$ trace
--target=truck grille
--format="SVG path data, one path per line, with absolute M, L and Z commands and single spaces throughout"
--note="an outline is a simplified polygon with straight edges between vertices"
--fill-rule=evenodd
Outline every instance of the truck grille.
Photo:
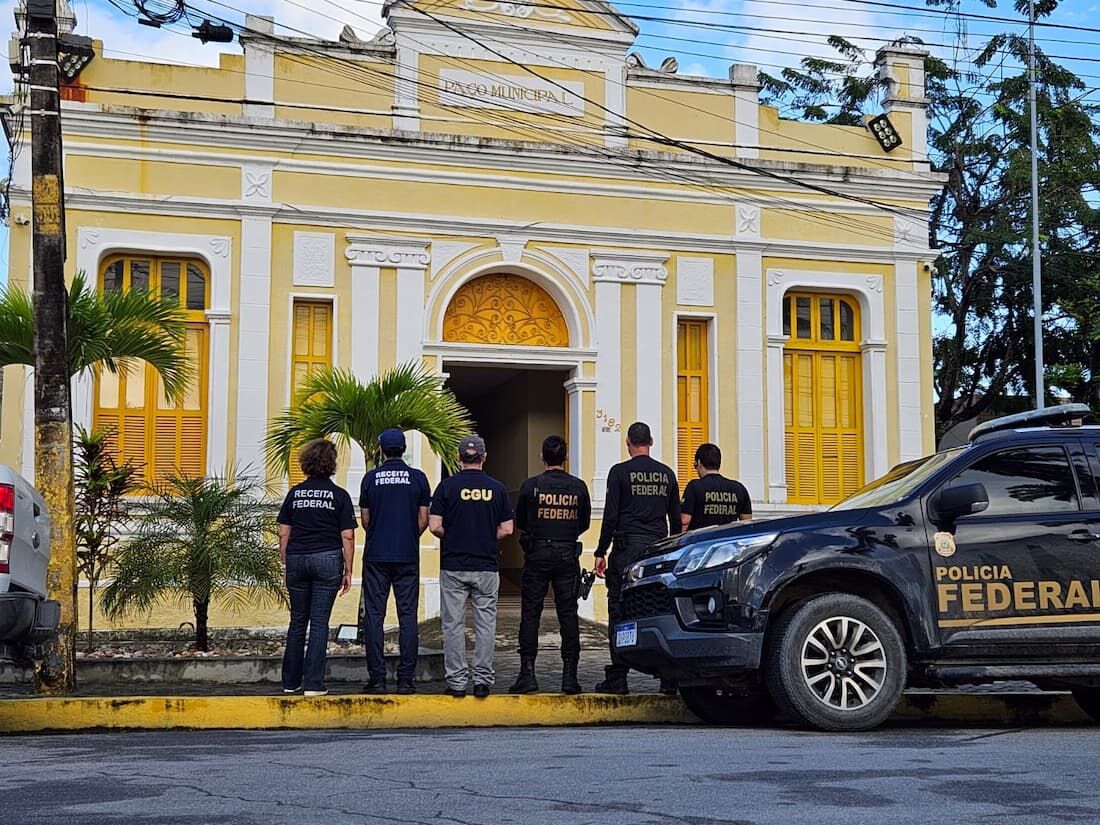
M 643 618 L 674 613 L 674 601 L 665 585 L 657 584 L 632 589 L 623 593 L 624 611 L 624 618 L 631 619 Z

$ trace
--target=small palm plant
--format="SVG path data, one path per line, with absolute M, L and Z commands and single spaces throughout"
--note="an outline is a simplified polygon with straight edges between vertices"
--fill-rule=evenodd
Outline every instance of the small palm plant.
M 150 293 L 138 290 L 98 291 L 89 285 L 84 273 L 77 273 L 68 289 L 69 374 L 75 376 L 87 368 L 97 372 L 104 369 L 112 373 L 129 373 L 141 359 L 152 365 L 159 375 L 169 398 L 178 399 L 187 389 L 192 367 L 187 358 L 184 317 L 176 299 L 162 299 Z M 31 296 L 20 287 L 9 285 L 0 294 L 0 367 L 11 365 L 34 366 L 34 308 Z
M 457 443 L 472 430 L 470 414 L 443 385 L 443 381 L 415 361 L 395 368 L 364 385 L 351 372 L 333 368 L 318 370 L 305 380 L 289 408 L 272 421 L 265 439 L 265 456 L 272 475 L 287 476 L 292 456 L 305 443 L 318 438 L 331 438 L 342 447 L 353 441 L 361 447 L 371 465 L 377 466 L 381 459 L 377 438 L 387 428 L 418 431 L 425 436 L 433 452 L 450 468 L 456 468 Z
M 135 536 L 118 553 L 112 582 L 103 590 L 103 608 L 112 619 L 128 612 L 144 612 L 164 601 L 190 602 L 195 614 L 195 647 L 202 652 L 209 647 L 208 622 L 210 604 L 215 600 L 228 608 L 238 610 L 256 602 L 287 604 L 277 544 L 276 508 L 260 500 L 265 491 L 255 478 L 233 474 L 226 477 L 193 478 L 176 475 L 152 486 L 150 499 L 135 508 Z

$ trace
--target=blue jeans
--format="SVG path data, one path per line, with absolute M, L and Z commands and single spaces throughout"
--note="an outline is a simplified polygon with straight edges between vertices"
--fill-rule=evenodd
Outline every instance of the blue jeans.
M 384 654 L 384 620 L 391 586 L 395 596 L 399 625 L 400 662 L 396 673 L 398 680 L 412 680 L 415 675 L 418 652 L 418 634 L 417 617 L 420 580 L 418 563 L 368 562 L 364 564 L 363 585 L 366 595 L 365 603 L 366 623 L 364 636 L 366 656 L 370 677 L 383 680 L 386 674 Z
M 284 689 L 323 690 L 330 617 L 335 600 L 341 585 L 344 570 L 343 553 L 340 549 L 310 554 L 293 554 L 286 557 L 286 581 L 290 599 L 290 618 L 282 669 L 282 682 Z M 309 638 L 306 644 L 307 625 Z

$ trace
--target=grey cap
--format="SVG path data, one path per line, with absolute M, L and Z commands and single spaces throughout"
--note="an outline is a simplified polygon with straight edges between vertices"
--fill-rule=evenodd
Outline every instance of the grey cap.
M 459 455 L 462 460 L 470 462 L 474 462 L 486 455 L 486 448 L 485 441 L 479 436 L 474 434 L 461 440 L 459 446 Z

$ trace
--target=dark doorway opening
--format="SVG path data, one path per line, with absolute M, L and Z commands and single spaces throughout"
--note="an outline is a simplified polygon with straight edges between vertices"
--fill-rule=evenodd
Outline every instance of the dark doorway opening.
M 570 373 L 564 370 L 527 369 L 510 366 L 461 366 L 448 364 L 445 371 L 450 374 L 446 384 L 473 416 L 476 432 L 485 439 L 487 452 L 486 471 L 504 484 L 514 505 L 522 481 L 542 470 L 540 451 L 542 439 L 551 434 L 566 435 L 568 430 L 566 393 L 564 387 Z M 502 598 L 518 597 L 518 576 L 523 564 L 523 554 L 515 535 L 502 544 Z

